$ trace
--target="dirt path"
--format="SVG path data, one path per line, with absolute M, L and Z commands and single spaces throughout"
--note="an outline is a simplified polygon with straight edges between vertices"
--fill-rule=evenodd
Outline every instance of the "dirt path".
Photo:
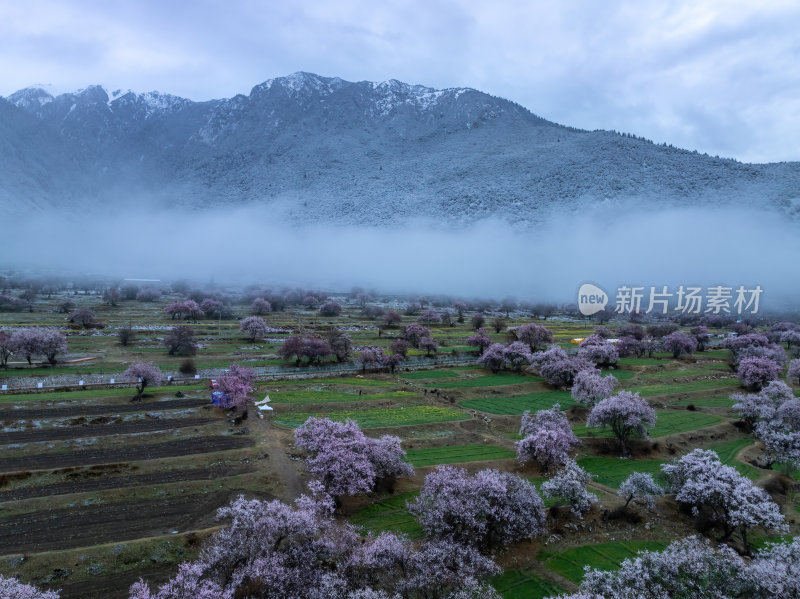
M 289 444 L 288 433 L 276 427 L 266 419 L 253 418 L 249 426 L 261 437 L 265 440 L 264 447 L 269 457 L 271 466 L 286 489 L 281 499 L 291 500 L 302 494 L 305 490 L 305 485 L 299 475 L 297 467 L 289 458 L 284 449 Z

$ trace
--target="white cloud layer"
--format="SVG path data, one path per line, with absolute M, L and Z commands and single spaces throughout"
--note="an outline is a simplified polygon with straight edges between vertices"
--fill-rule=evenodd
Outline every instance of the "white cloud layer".
M 356 285 L 394 292 L 421 292 L 497 298 L 512 295 L 522 299 L 574 301 L 581 283 L 595 282 L 613 296 L 619 285 L 668 287 L 674 291 L 680 286 L 760 286 L 764 291 L 761 306 L 767 310 L 796 309 L 800 263 L 787 257 L 800 256 L 800 243 L 795 224 L 774 213 L 730 208 L 724 211 L 694 208 L 609 212 L 602 209 L 557 217 L 532 229 L 515 229 L 505 222 L 488 220 L 460 229 L 447 229 L 436 223 L 417 222 L 394 228 L 313 225 L 295 228 L 277 219 L 267 206 L 245 206 L 234 209 L 200 212 L 142 210 L 84 219 L 81 215 L 44 215 L 9 223 L 0 242 L 0 265 L 43 272 L 79 274 L 92 273 L 119 277 L 209 280 L 271 286 L 295 285 L 344 291 Z

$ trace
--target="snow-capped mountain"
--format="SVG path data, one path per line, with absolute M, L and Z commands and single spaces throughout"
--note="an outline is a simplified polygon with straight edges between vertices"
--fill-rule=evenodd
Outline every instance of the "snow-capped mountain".
M 516 223 L 537 222 L 551 213 L 599 203 L 747 205 L 769 207 L 795 212 L 800 208 L 800 163 L 753 165 L 699 154 L 608 131 L 583 131 L 548 122 L 515 103 L 468 88 L 439 90 L 392 80 L 384 83 L 352 82 L 300 72 L 260 83 L 246 95 L 200 103 L 162 93 L 108 92 L 98 85 L 56 97 L 37 87 L 21 90 L 0 101 L 0 211 L 22 214 L 35 210 L 105 208 L 149 202 L 159 205 L 198 208 L 254 202 L 273 206 L 276 212 L 301 222 L 318 221 L 384 224 L 419 216 L 457 223 L 494 215 Z

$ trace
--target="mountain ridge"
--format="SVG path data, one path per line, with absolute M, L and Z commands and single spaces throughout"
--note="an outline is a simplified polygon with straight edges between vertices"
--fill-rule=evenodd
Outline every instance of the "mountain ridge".
M 750 164 L 656 144 L 634 136 L 607 131 L 587 131 L 552 123 L 513 102 L 469 88 L 438 89 L 396 81 L 358 82 L 300 72 L 255 84 L 248 95 L 198 102 L 159 92 L 108 92 L 99 85 L 55 96 L 40 88 L 26 88 L 0 100 L 0 208 L 21 215 L 32 211 L 110 209 L 140 204 L 197 209 L 256 203 L 274 208 L 275 214 L 295 221 L 385 225 L 420 216 L 455 224 L 493 216 L 524 225 L 544 221 L 549 215 L 599 205 L 629 206 L 742 205 L 797 213 L 800 208 L 800 162 Z

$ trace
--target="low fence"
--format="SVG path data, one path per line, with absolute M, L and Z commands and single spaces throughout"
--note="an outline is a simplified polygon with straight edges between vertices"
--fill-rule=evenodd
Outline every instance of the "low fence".
M 347 362 L 338 364 L 291 367 L 278 366 L 256 367 L 257 381 L 296 380 L 311 378 L 330 377 L 380 372 L 386 372 L 387 368 L 383 366 L 374 367 L 365 369 L 356 363 Z M 107 379 L 100 381 L 86 381 L 80 380 L 76 383 L 64 383 L 48 384 L 44 381 L 32 386 L 11 386 L 7 384 L 0 384 L 0 395 L 9 394 L 31 394 L 57 391 L 67 391 L 111 388 L 127 388 L 135 386 L 138 381 L 122 379 L 117 375 L 108 375 Z M 469 356 L 443 356 L 433 358 L 417 357 L 408 359 L 397 367 L 395 371 L 405 371 L 431 369 L 443 366 L 467 366 L 476 364 L 476 358 Z M 180 375 L 169 375 L 161 386 L 197 384 L 222 375 L 224 371 L 220 370 L 219 374 L 186 376 Z

